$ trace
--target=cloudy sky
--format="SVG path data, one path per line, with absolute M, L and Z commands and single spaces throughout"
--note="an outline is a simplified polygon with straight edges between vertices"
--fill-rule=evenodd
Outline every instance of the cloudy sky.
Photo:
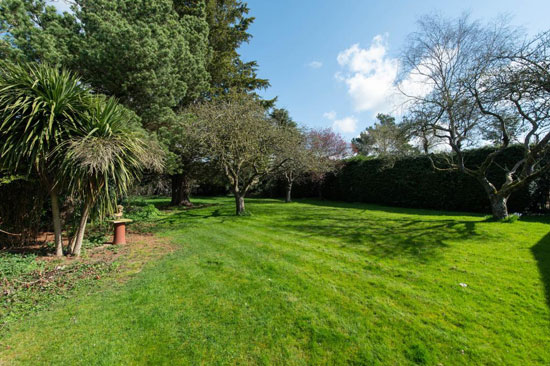
M 260 66 L 260 76 L 270 79 L 272 86 L 264 95 L 268 97 L 278 96 L 278 106 L 287 108 L 295 120 L 306 126 L 317 127 L 332 127 L 347 139 L 354 137 L 367 126 L 372 125 L 378 112 L 398 113 L 395 107 L 399 98 L 392 86 L 399 69 L 399 55 L 405 45 L 406 36 L 416 29 L 416 21 L 421 15 L 437 12 L 447 16 L 457 16 L 464 12 L 471 13 L 472 18 L 489 21 L 500 15 L 511 15 L 513 24 L 523 27 L 530 35 L 550 28 L 547 15 L 550 11 L 550 1 L 536 0 L 418 0 L 414 1 L 350 0 L 336 1 L 330 0 L 248 0 L 251 14 L 257 18 L 250 31 L 254 36 L 253 40 L 241 50 L 245 59 L 258 61 Z
M 351 139 L 366 127 L 374 123 L 376 114 L 380 112 L 396 114 L 399 97 L 392 86 L 399 69 L 399 55 L 405 45 L 406 36 L 416 29 L 416 20 L 422 15 L 437 12 L 447 16 L 457 16 L 464 12 L 469 12 L 472 18 L 489 21 L 500 15 L 510 15 L 515 25 L 523 27 L 530 34 L 549 29 L 550 0 L 341 0 L 247 0 L 252 14 L 257 19 L 250 30 L 254 37 L 250 43 L 242 47 L 241 52 L 245 60 L 257 60 L 260 66 L 259 75 L 270 80 L 272 85 L 263 95 L 268 98 L 278 97 L 278 106 L 287 108 L 294 119 L 303 125 L 313 127 L 332 127 L 347 139 Z M 49 0 L 62 9 L 67 8 L 63 0 Z

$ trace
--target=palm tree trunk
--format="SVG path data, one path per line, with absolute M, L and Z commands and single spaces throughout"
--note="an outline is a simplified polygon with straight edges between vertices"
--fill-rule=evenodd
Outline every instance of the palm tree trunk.
M 63 255 L 62 228 L 61 221 L 59 201 L 58 193 L 56 188 L 52 188 L 50 191 L 50 195 L 53 221 L 55 242 L 56 250 L 56 256 L 60 257 L 64 256 Z
M 85 232 L 85 230 L 89 216 L 90 206 L 91 208 L 91 203 L 85 202 L 80 222 L 79 227 L 76 234 L 76 239 L 74 245 L 74 249 L 71 254 L 75 256 L 79 257 L 81 253 L 82 244 Z
M 68 252 L 72 254 L 73 252 L 74 254 L 74 250 L 76 242 L 76 241 L 78 234 L 78 229 L 77 229 L 74 234 L 69 243 Z

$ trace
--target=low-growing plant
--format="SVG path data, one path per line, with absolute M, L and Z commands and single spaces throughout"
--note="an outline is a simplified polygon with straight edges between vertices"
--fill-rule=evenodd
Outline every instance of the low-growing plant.
M 43 262 L 36 261 L 36 255 L 27 255 L 4 253 L 0 253 L 0 280 L 8 279 L 19 275 L 25 273 L 43 268 Z
M 162 213 L 152 204 L 148 204 L 145 206 L 132 207 L 127 213 L 126 217 L 138 221 L 148 220 L 156 218 Z
M 507 218 L 500 220 L 501 222 L 508 223 L 513 223 L 517 221 L 521 218 L 522 214 L 520 213 L 512 213 L 514 214 L 510 214 Z

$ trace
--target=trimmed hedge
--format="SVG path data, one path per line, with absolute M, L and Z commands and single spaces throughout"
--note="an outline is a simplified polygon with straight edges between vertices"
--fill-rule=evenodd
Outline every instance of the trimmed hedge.
M 360 202 L 403 207 L 487 213 L 491 213 L 489 201 L 481 185 L 474 179 L 460 172 L 443 172 L 433 170 L 429 158 L 425 156 L 413 156 L 392 161 L 359 157 L 348 159 L 338 173 L 327 176 L 320 186 L 308 181 L 296 184 L 293 193 L 294 198 L 307 197 L 318 197 L 321 191 L 322 198 L 341 201 Z M 548 178 L 546 177 L 511 195 L 508 206 L 510 212 L 524 212 L 530 210 L 545 211 L 548 195 Z M 501 154 L 489 172 L 490 181 L 500 184 L 504 181 L 503 167 L 513 166 L 522 156 L 521 146 L 513 146 Z M 465 155 L 467 166 L 473 167 L 481 163 L 491 150 L 490 147 L 468 151 Z M 284 192 L 284 185 L 280 184 L 270 192 L 279 196 Z

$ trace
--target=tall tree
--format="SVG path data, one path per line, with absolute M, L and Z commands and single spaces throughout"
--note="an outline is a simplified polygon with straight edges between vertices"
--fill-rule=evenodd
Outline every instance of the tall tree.
M 238 51 L 241 45 L 248 42 L 252 37 L 248 30 L 255 18 L 248 16 L 249 10 L 247 4 L 239 0 L 206 0 L 207 21 L 209 26 L 209 42 L 212 52 L 208 67 L 208 71 L 211 77 L 209 94 L 211 98 L 246 93 L 254 94 L 256 90 L 269 87 L 269 80 L 258 78 L 257 73 L 258 66 L 256 61 L 243 61 Z
M 141 117 L 146 128 L 155 131 L 161 126 L 167 126 L 174 122 L 176 109 L 186 106 L 191 101 L 197 100 L 208 88 L 208 74 L 206 67 L 208 52 L 208 26 L 206 18 L 204 2 L 196 1 L 181 2 L 169 0 L 158 0 L 143 2 L 138 2 L 131 0 L 75 0 L 77 5 L 75 13 L 80 25 L 76 45 L 79 49 L 72 52 L 78 56 L 73 68 L 78 70 L 91 85 L 99 91 L 108 95 L 116 96 L 122 103 L 130 107 Z
M 150 131 L 157 132 L 162 129 L 162 135 L 182 140 L 186 137 L 176 135 L 182 133 L 178 111 L 193 102 L 208 96 L 210 88 L 209 61 L 212 57 L 205 0 L 156 0 L 141 2 L 130 0 L 74 0 L 74 14 L 58 15 L 52 6 L 46 6 L 43 0 L 9 0 L 10 6 L 0 7 L 0 26 L 9 36 L 8 48 L 17 54 L 33 60 L 47 60 L 65 65 L 78 73 L 99 92 L 113 96 L 140 116 L 144 126 Z M 176 170 L 167 172 L 171 177 L 174 187 L 174 200 L 178 193 L 186 190 L 186 181 L 177 171 L 181 172 L 184 167 L 181 163 Z M 171 157 L 181 151 L 171 140 L 161 139 L 169 147 L 177 149 L 169 152 Z M 210 65 L 210 72 L 222 72 L 218 67 Z M 41 46 L 41 42 L 54 45 L 50 47 Z M 226 69 L 226 78 L 231 78 L 230 71 Z M 188 158 L 182 155 L 179 160 L 183 162 Z M 227 47 L 220 39 L 219 47 Z
M 43 0 L 3 0 L 0 4 L 0 59 L 9 59 L 13 61 L 37 61 L 68 66 L 73 56 L 69 48 L 78 27 L 74 17 L 69 14 L 59 14 L 54 6 L 48 4 Z
M 396 124 L 394 117 L 384 114 L 378 114 L 376 117 L 379 122 L 361 132 L 360 137 L 352 139 L 352 147 L 356 153 L 367 156 L 372 155 L 381 157 L 398 156 L 403 156 L 414 152 L 414 147 L 410 145 L 408 131 L 403 125 Z
M 545 159 L 549 149 L 550 135 L 547 131 L 550 121 L 548 110 L 550 104 L 549 69 L 550 65 L 548 32 L 525 44 L 518 44 L 517 31 L 510 29 L 505 21 L 487 26 L 471 21 L 466 15 L 454 20 L 437 17 L 425 17 L 419 22 L 420 30 L 410 36 L 403 63 L 406 67 L 406 71 L 429 86 L 430 92 L 423 95 L 409 95 L 415 106 L 425 112 L 425 118 L 419 120 L 436 138 L 444 140 L 452 152 L 444 166 L 433 164 L 436 170 L 458 170 L 476 179 L 484 189 L 490 201 L 494 218 L 500 219 L 508 217 L 507 201 L 511 194 L 543 174 L 550 168 Z M 495 160 L 514 140 L 520 141 L 524 149 L 524 156 L 512 166 L 503 168 L 502 183 L 491 181 L 488 175 L 489 169 L 496 165 Z M 467 147 L 483 144 L 481 137 L 490 136 L 496 149 L 480 164 L 473 166 L 464 159 L 464 151 Z
M 131 108 L 141 117 L 145 126 L 150 130 L 155 130 L 160 126 L 170 124 L 174 117 L 174 111 L 201 97 L 209 89 L 209 76 L 206 68 L 209 55 L 208 36 L 208 24 L 206 20 L 206 6 L 203 0 L 186 1 L 156 0 L 141 2 L 130 0 L 74 0 L 73 13 L 57 14 L 54 6 L 47 6 L 43 0 L 7 0 L 7 4 L 0 7 L 0 32 L 4 32 L 3 52 L 34 61 L 43 61 L 63 65 L 76 72 L 97 91 L 107 95 L 117 97 L 122 103 Z

